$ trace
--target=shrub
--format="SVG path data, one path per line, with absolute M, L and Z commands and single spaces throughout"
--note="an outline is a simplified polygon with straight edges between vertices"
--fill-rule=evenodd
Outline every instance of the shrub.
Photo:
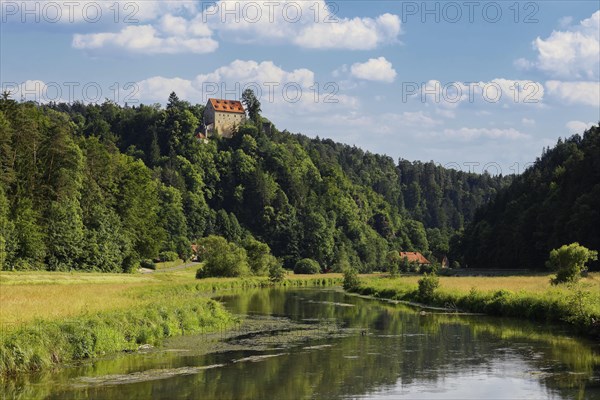
M 271 248 L 268 245 L 253 238 L 249 238 L 244 241 L 243 246 L 247 253 L 248 259 L 248 263 L 253 274 L 259 276 L 264 276 L 270 273 L 269 268 L 272 262 Z
M 421 265 L 418 263 L 414 261 L 408 263 L 408 272 L 415 273 L 420 273 L 421 269 Z
M 399 267 L 400 271 L 407 273 L 410 272 L 411 265 L 410 264 L 407 257 L 402 257 L 399 263 Z
M 250 274 L 250 268 L 248 264 L 248 260 L 246 250 L 238 246 L 234 243 L 230 243 L 222 237 L 212 235 L 203 240 L 204 252 L 203 258 L 205 261 L 203 268 L 199 269 L 196 274 L 196 278 L 213 277 L 235 277 L 246 276 Z
M 434 274 L 430 274 L 432 275 L 426 273 L 423 278 L 419 279 L 418 284 L 418 288 L 419 298 L 423 301 L 429 301 L 433 299 L 435 291 L 439 288 L 439 278 Z
M 386 269 L 390 276 L 391 277 L 395 277 L 398 273 L 400 267 L 401 259 L 398 251 L 389 251 L 386 256 Z
M 360 284 L 360 280 L 358 276 L 358 272 L 353 268 L 348 268 L 344 271 L 343 286 L 344 290 L 351 291 L 353 291 L 359 288 Z
M 164 251 L 159 254 L 159 257 L 162 262 L 167 262 L 176 261 L 179 257 L 179 256 L 176 252 L 170 251 Z
M 576 243 L 576 242 L 569 245 L 564 245 L 558 249 L 554 249 L 550 252 L 548 260 L 546 264 L 549 268 L 557 272 L 557 276 L 550 281 L 554 285 L 564 283 L 573 283 L 578 281 L 581 277 L 581 273 L 587 270 L 586 262 L 597 260 L 598 253 Z
M 426 274 L 424 273 L 431 274 L 436 274 L 439 272 L 440 268 L 440 266 L 439 265 L 434 263 L 434 264 L 420 266 L 420 272 Z
M 150 269 L 156 270 L 156 265 L 153 260 L 149 259 L 145 259 L 140 262 L 140 267 Z
M 136 256 L 132 255 L 127 255 L 123 260 L 123 272 L 128 273 L 130 273 L 138 270 L 140 264 L 139 260 Z
M 270 264 L 269 269 L 269 281 L 273 283 L 278 283 L 283 281 L 286 275 L 286 272 L 279 261 L 279 260 L 275 259 L 275 257 L 271 256 L 274 261 Z
M 294 273 L 299 274 L 317 274 L 321 272 L 321 268 L 318 262 L 314 260 L 309 258 L 298 260 L 294 268 Z

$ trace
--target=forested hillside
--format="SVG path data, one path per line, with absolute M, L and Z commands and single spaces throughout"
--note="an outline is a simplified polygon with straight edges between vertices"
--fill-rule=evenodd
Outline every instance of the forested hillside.
M 447 252 L 450 236 L 471 219 L 475 210 L 508 182 L 507 178 L 464 173 L 425 163 L 401 161 L 397 166 L 391 158 L 368 153 L 354 147 L 275 130 L 266 135 L 251 124 L 240 127 L 234 139 L 197 140 L 196 135 L 202 122 L 203 106 L 181 101 L 172 93 L 166 108 L 154 106 L 122 107 L 108 101 L 101 105 L 17 103 L 6 96 L 0 100 L 0 269 L 25 269 L 127 271 L 135 270 L 142 259 L 157 259 L 161 252 L 175 251 L 184 259 L 191 255 L 191 243 L 214 233 L 235 243 L 255 239 L 267 243 L 288 269 L 300 258 L 316 259 L 324 270 L 336 268 L 341 261 L 348 261 L 363 272 L 381 268 L 388 250 L 420 251 L 429 256 L 440 257 Z
M 600 129 L 595 125 L 582 136 L 577 135 L 565 140 L 560 139 L 555 147 L 544 152 L 534 165 L 516 178 L 511 185 L 501 190 L 495 199 L 478 211 L 473 222 L 466 230 L 461 243 L 457 242 L 453 253 L 464 254 L 464 264 L 474 267 L 509 268 L 543 268 L 551 249 L 574 242 L 595 250 L 600 249 Z

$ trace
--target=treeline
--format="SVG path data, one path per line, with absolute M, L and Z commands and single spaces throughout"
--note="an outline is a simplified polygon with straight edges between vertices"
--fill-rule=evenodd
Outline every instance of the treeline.
M 157 106 L 122 107 L 108 101 L 100 105 L 18 103 L 5 96 L 0 101 L 0 263 L 1 269 L 25 269 L 127 271 L 136 269 L 141 260 L 160 258 L 161 253 L 176 252 L 182 259 L 191 257 L 191 244 L 210 235 L 218 235 L 234 243 L 265 242 L 288 269 L 306 257 L 317 261 L 323 270 L 335 269 L 347 262 L 364 272 L 382 268 L 388 249 L 419 251 L 436 258 L 448 251 L 449 237 L 470 220 L 473 210 L 488 199 L 506 182 L 505 178 L 463 173 L 438 167 L 430 163 L 394 163 L 392 159 L 333 142 L 273 130 L 267 134 L 252 125 L 243 125 L 233 139 L 198 140 L 196 136 L 202 122 L 203 106 L 182 101 L 172 94 L 165 109 Z
M 543 268 L 551 250 L 576 241 L 589 249 L 600 250 L 600 129 L 596 125 L 582 135 L 575 135 L 567 139 L 560 139 L 554 148 L 545 150 L 541 157 L 509 186 L 501 190 L 493 200 L 477 212 L 473 222 L 453 244 L 453 252 L 458 257 L 464 255 L 464 264 L 471 267 L 508 268 L 523 268 L 536 269 Z

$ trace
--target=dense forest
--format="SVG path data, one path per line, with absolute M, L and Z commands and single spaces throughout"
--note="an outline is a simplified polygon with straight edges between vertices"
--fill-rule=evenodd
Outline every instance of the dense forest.
M 398 161 L 335 142 L 272 129 L 262 131 L 264 118 L 254 115 L 255 122 L 239 127 L 233 139 L 197 139 L 205 107 L 180 100 L 173 92 L 165 108 L 158 105 L 122 106 L 109 102 L 101 104 L 38 104 L 14 101 L 6 95 L 0 100 L 0 269 L 94 270 L 112 272 L 136 270 L 141 260 L 158 259 L 166 252 L 175 252 L 183 259 L 191 256 L 191 244 L 211 235 L 219 235 L 234 243 L 265 242 L 286 267 L 292 269 L 298 259 L 312 258 L 325 270 L 336 269 L 343 260 L 363 272 L 381 269 L 388 250 L 419 251 L 437 260 L 448 252 L 450 238 L 472 220 L 477 208 L 492 199 L 512 178 L 460 172 L 430 163 Z
M 595 125 L 582 135 L 575 135 L 567 139 L 560 139 L 554 148 L 545 150 L 541 157 L 521 175 L 515 178 L 512 184 L 502 189 L 492 201 L 478 211 L 462 237 L 454 242 L 453 251 L 457 256 L 464 255 L 464 264 L 470 266 L 498 268 L 523 268 L 536 269 L 543 268 L 550 250 L 572 242 L 577 242 L 590 249 L 600 249 L 600 129 Z M 599 267 L 597 262 L 592 267 Z

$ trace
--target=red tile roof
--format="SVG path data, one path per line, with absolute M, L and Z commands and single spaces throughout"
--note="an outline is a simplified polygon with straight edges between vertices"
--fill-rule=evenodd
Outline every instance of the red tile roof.
M 409 262 L 416 262 L 420 264 L 430 264 L 430 263 L 421 253 L 417 252 L 400 252 L 400 257 L 403 258 L 407 258 Z
M 219 99 L 210 98 L 209 101 L 215 110 L 220 112 L 241 113 L 245 113 L 244 107 L 240 101 L 229 100 Z

